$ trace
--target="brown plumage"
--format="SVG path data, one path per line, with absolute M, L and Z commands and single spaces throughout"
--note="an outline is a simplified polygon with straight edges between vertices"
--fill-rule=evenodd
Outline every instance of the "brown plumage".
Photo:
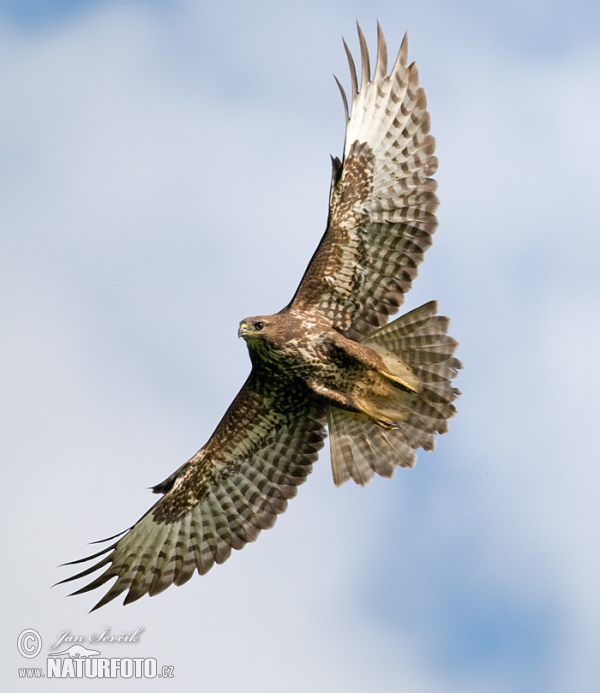
M 436 227 L 436 183 L 431 177 L 437 166 L 424 91 L 419 87 L 416 65 L 407 66 L 407 37 L 388 76 L 386 45 L 379 25 L 377 59 L 372 80 L 367 46 L 359 26 L 362 67 L 360 88 L 352 57 L 346 46 L 351 74 L 352 96 L 350 105 L 340 84 L 347 120 L 343 161 L 334 158 L 329 217 L 326 231 L 290 304 L 276 315 L 251 317 L 241 322 L 238 334 L 246 340 L 252 361 L 251 374 L 206 445 L 172 475 L 152 489 L 163 497 L 115 543 L 76 564 L 97 558 L 99 562 L 65 581 L 84 577 L 103 567 L 105 571 L 76 593 L 89 591 L 117 579 L 94 609 L 127 591 L 125 603 L 187 581 L 196 570 L 202 575 L 271 526 L 310 472 L 329 427 L 334 482 L 339 485 L 350 478 L 363 485 L 376 473 L 389 478 L 397 466 L 413 467 L 416 448 L 433 449 L 435 433 L 445 433 L 458 391 L 450 386 L 460 364 L 453 356 L 457 342 L 446 335 L 449 319 L 437 315 L 434 301 L 384 325 L 403 302 Z

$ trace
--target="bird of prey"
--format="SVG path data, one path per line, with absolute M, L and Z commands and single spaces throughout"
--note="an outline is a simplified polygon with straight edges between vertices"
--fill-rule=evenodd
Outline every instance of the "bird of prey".
M 376 474 L 390 478 L 397 467 L 414 467 L 417 448 L 433 450 L 435 433 L 445 433 L 459 392 L 450 384 L 461 364 L 453 355 L 458 342 L 447 335 L 449 319 L 438 315 L 434 300 L 386 324 L 403 302 L 436 228 L 435 139 L 429 134 L 430 118 L 415 63 L 408 65 L 406 35 L 389 74 L 386 44 L 379 24 L 377 54 L 373 75 L 364 34 L 358 26 L 361 57 L 360 86 L 352 55 L 344 41 L 351 75 L 351 100 L 339 83 L 346 114 L 346 135 L 342 161 L 334 157 L 327 228 L 291 301 L 277 314 L 243 319 L 238 332 L 248 346 L 252 367 L 250 375 L 205 446 L 152 491 L 163 496 L 141 519 L 104 550 L 74 563 L 98 559 L 91 567 L 62 582 L 84 577 L 103 567 L 105 571 L 74 594 L 95 589 L 116 578 L 95 609 L 127 591 L 124 604 L 186 582 L 196 570 L 202 575 L 271 526 L 310 472 L 329 428 L 332 469 L 336 486 L 350 479 L 363 486 Z

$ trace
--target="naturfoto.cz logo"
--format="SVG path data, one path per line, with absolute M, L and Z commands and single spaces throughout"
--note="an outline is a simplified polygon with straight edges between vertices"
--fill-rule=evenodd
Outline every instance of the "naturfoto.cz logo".
M 19 668 L 18 673 L 20 678 L 160 678 L 174 678 L 174 666 L 158 666 L 157 659 L 150 657 L 136 657 L 110 658 L 102 657 L 99 650 L 86 647 L 80 643 L 85 640 L 84 636 L 71 636 L 68 631 L 64 631 L 50 649 L 73 642 L 67 648 L 57 652 L 52 652 L 47 655 L 45 672 L 42 667 Z M 42 639 L 39 633 L 33 629 L 26 629 L 17 638 L 17 649 L 22 656 L 29 659 L 36 657 L 42 649 Z M 108 629 L 101 635 L 92 635 L 87 638 L 88 642 L 135 642 L 142 628 L 135 632 L 135 637 L 117 636 L 108 636 Z
M 62 658 L 47 657 L 45 673 L 41 668 L 19 668 L 19 678 L 125 678 L 174 678 L 174 666 L 162 666 L 159 672 L 156 658 L 103 658 L 99 657 L 81 658 Z

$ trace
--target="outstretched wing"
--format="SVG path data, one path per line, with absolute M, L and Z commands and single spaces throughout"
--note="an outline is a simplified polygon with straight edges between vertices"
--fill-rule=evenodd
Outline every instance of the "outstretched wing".
M 407 40 L 405 36 L 391 73 L 387 76 L 387 49 L 381 29 L 378 24 L 378 50 L 374 75 L 371 80 L 368 50 L 359 25 L 358 29 L 362 60 L 361 86 L 359 91 L 353 58 L 345 43 L 352 80 L 352 98 L 350 114 L 345 94 L 340 84 L 346 110 L 347 124 L 343 163 L 335 158 L 331 193 L 328 227 L 289 306 L 293 309 L 317 311 L 332 321 L 333 326 L 350 338 L 358 340 L 386 322 L 388 316 L 396 312 L 411 284 L 437 225 L 435 214 L 438 204 L 435 181 L 430 177 L 437 169 L 434 138 L 429 134 L 430 122 L 424 90 L 419 87 L 416 64 L 407 65 Z
M 305 394 L 289 383 L 278 390 L 252 373 L 205 447 L 154 490 L 165 494 L 122 538 L 102 551 L 73 563 L 81 563 L 103 556 L 96 564 L 61 582 L 66 582 L 86 576 L 107 565 L 103 574 L 73 594 L 79 594 L 100 587 L 113 578 L 118 578 L 94 609 L 98 608 L 128 590 L 124 603 L 135 601 L 145 594 L 155 595 L 174 583 L 180 585 L 189 580 L 195 570 L 204 575 L 215 563 L 223 563 L 234 549 L 241 549 L 248 542 L 255 540 L 261 530 L 273 526 L 277 515 L 286 509 L 287 503 L 310 472 L 325 437 L 323 410 L 310 403 Z

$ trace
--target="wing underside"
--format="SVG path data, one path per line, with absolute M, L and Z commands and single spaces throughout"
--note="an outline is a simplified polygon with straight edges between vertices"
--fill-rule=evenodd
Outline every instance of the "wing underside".
M 431 177 L 437 169 L 434 138 L 429 134 L 430 122 L 424 90 L 419 87 L 418 72 L 415 64 L 407 65 L 407 40 L 405 36 L 390 74 L 387 68 L 387 48 L 379 25 L 377 59 L 372 78 L 366 41 L 359 27 L 362 64 L 360 89 L 352 56 L 346 45 L 350 67 L 352 88 L 350 105 L 341 86 L 347 117 L 346 139 L 341 170 L 335 171 L 331 192 L 328 228 L 310 263 L 290 306 L 302 310 L 316 310 L 332 321 L 333 325 L 348 337 L 359 340 L 387 321 L 403 302 L 405 293 L 409 290 L 437 225 L 435 214 L 438 204 L 435 193 L 437 184 Z
M 204 574 L 216 563 L 223 563 L 234 549 L 240 549 L 257 537 L 261 530 L 271 527 L 311 470 L 325 436 L 323 411 L 311 404 L 301 392 L 293 399 L 294 406 L 278 407 L 276 395 L 257 392 L 251 375 L 207 444 L 179 472 L 157 488 L 170 488 L 144 516 L 117 541 L 98 553 L 72 563 L 81 563 L 98 559 L 93 565 L 62 582 L 85 577 L 102 568 L 104 572 L 73 594 L 78 594 L 95 589 L 116 578 L 109 590 L 94 608 L 98 608 L 127 590 L 124 603 L 134 602 L 145 594 L 156 595 L 172 584 L 182 585 L 196 572 Z

